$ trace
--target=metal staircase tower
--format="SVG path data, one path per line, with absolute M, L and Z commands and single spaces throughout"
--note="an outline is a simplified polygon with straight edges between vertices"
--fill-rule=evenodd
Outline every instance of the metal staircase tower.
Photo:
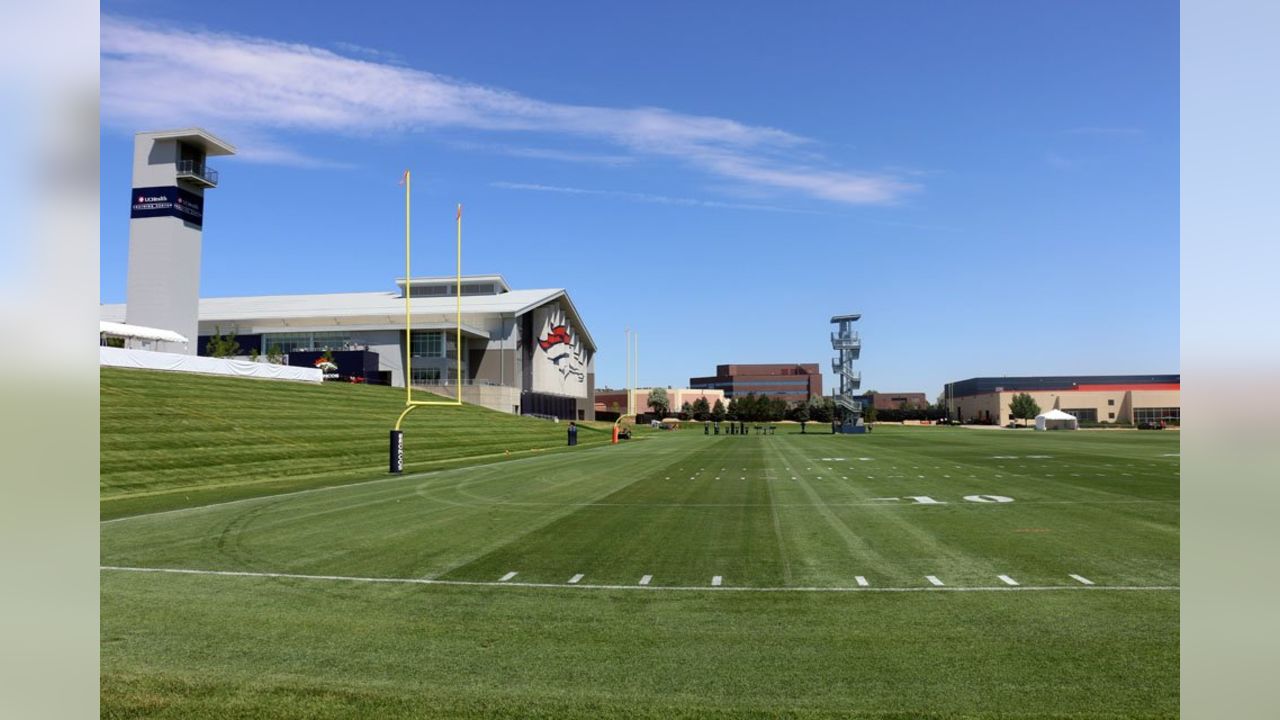
M 861 385 L 860 373 L 854 370 L 852 363 L 860 357 L 861 341 L 857 332 L 852 329 L 852 323 L 860 319 L 860 314 L 834 315 L 829 322 L 838 326 L 837 330 L 831 333 L 832 348 L 837 352 L 837 356 L 832 362 L 832 369 L 839 379 L 839 391 L 832 396 L 837 409 L 839 432 L 856 433 L 866 432 L 862 417 L 862 405 L 855 397 Z

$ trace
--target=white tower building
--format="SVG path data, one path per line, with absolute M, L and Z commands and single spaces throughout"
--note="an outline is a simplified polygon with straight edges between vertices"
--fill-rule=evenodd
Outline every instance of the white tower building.
M 191 129 L 136 133 L 134 150 L 127 290 L 126 323 L 170 330 L 189 338 L 188 344 L 158 343 L 157 350 L 195 354 L 197 349 L 199 288 L 205 190 L 217 187 L 218 173 L 206 165 L 206 157 L 234 154 L 235 148 L 202 129 Z

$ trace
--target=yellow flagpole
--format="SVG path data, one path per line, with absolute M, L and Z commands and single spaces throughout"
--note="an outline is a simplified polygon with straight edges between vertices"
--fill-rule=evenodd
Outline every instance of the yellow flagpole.
M 461 357 L 462 353 L 461 332 L 461 256 L 462 234 L 462 205 L 460 202 L 457 206 L 457 263 L 455 289 L 456 293 L 456 336 L 455 345 L 457 357 L 457 393 L 456 398 L 457 404 L 462 405 L 462 368 Z
M 406 265 L 404 294 L 405 298 L 405 316 L 406 320 L 405 341 L 405 370 L 406 404 L 412 403 L 411 344 L 411 303 L 410 238 L 410 171 L 406 169 L 404 176 L 405 192 L 405 241 L 406 245 L 405 254 Z

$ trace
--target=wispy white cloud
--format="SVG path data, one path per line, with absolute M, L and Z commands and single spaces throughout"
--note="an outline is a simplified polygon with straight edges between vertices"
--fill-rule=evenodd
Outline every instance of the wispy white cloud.
M 632 156 L 571 151 L 550 148 L 521 146 L 495 143 L 481 143 L 466 141 L 449 143 L 458 149 L 477 151 L 524 158 L 551 160 L 563 162 L 618 166 L 633 164 L 637 158 Z
M 619 108 L 554 103 L 385 62 L 347 57 L 322 48 L 230 34 L 192 31 L 109 16 L 102 19 L 102 108 L 106 122 L 129 129 L 204 124 L 220 130 L 301 131 L 357 134 L 450 128 L 503 132 L 536 132 L 611 143 L 630 153 L 669 158 L 719 177 L 842 203 L 893 204 L 920 187 L 889 173 L 861 172 L 829 166 L 815 156 L 810 141 L 787 131 L 708 116 L 690 115 L 653 107 Z
M 361 55 L 378 61 L 387 62 L 397 65 L 405 65 L 403 57 L 397 53 L 376 49 L 350 42 L 340 41 L 332 44 L 339 51 L 352 55 Z
M 493 187 L 504 189 L 577 195 L 602 196 L 638 202 L 695 207 L 716 208 L 804 214 L 825 214 L 820 212 L 761 204 L 724 202 L 711 200 L 624 191 L 545 185 L 544 184 L 497 181 L 489 184 Z

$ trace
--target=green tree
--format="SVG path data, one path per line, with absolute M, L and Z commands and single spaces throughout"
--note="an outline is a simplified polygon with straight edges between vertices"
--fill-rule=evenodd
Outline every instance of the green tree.
M 283 354 L 279 345 L 277 344 L 272 344 L 268 350 L 267 359 L 269 363 L 278 365 L 283 363 Z
M 1035 418 L 1040 412 L 1040 408 L 1033 398 L 1027 393 L 1019 393 L 1013 397 L 1009 407 L 1010 411 L 1014 418 L 1023 420 L 1024 427 L 1026 420 Z
M 711 409 L 705 396 L 701 396 L 693 402 L 692 409 L 694 419 L 700 421 L 706 421 L 711 412 Z
M 240 351 L 240 346 L 235 336 L 233 327 L 232 332 L 225 336 L 221 334 L 220 326 L 215 326 L 215 334 L 210 337 L 206 348 L 206 352 L 208 356 L 220 358 L 232 357 L 238 355 Z
M 710 413 L 713 420 L 718 423 L 724 421 L 726 417 L 726 409 L 723 402 L 719 399 L 717 399 L 714 405 L 711 409 Z
M 811 421 L 825 423 L 829 423 L 833 421 L 834 417 L 834 404 L 830 397 L 823 396 L 812 396 L 808 402 L 808 408 Z
M 258 348 L 254 347 L 255 348 L 250 348 L 249 355 L 250 361 L 255 362 L 259 362 L 260 353 Z
M 869 423 L 876 422 L 877 416 L 877 409 L 873 403 L 867 403 L 863 409 L 863 416 L 864 422 Z
M 779 421 L 786 418 L 789 410 L 789 404 L 784 400 L 780 398 L 774 398 L 769 400 L 769 413 L 766 419 L 770 421 Z
M 726 411 L 726 418 L 730 421 L 737 421 L 740 416 L 739 406 L 740 407 L 739 399 L 735 397 L 736 398 L 730 398 Z
M 806 433 L 807 422 L 811 420 L 811 416 L 810 407 L 808 402 L 797 403 L 792 409 L 791 418 L 800 423 L 802 428 L 802 434 Z
M 650 390 L 648 398 L 648 405 L 658 417 L 660 419 L 665 418 L 670 408 L 668 395 L 665 388 L 657 387 Z
M 686 401 L 682 405 L 681 411 L 680 415 L 682 420 L 688 420 L 692 418 L 693 414 L 693 408 L 692 404 Z

